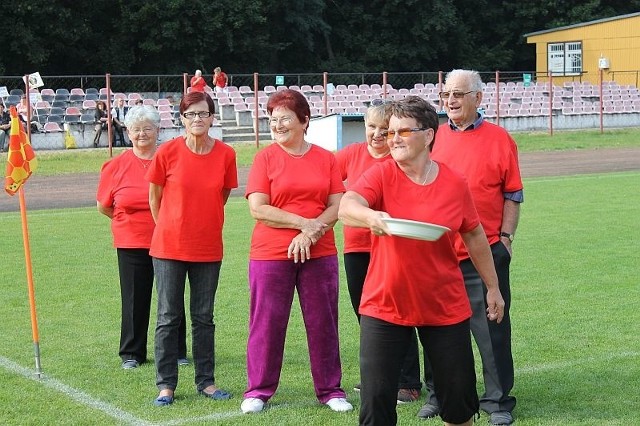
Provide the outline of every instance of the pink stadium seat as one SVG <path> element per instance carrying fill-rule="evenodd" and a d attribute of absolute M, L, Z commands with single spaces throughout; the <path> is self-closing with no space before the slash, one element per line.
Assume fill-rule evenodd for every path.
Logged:
<path fill-rule="evenodd" d="M 239 93 L 243 94 L 244 95 L 249 95 L 254 93 L 252 89 L 248 86 L 244 85 L 246 86 L 240 86 L 239 89 Z"/>
<path fill-rule="evenodd" d="M 43 124 L 43 129 L 45 133 L 62 132 L 64 130 L 60 127 L 59 123 L 53 122 L 47 122 Z"/>
<path fill-rule="evenodd" d="M 324 86 L 322 85 L 314 85 L 313 87 L 313 91 L 319 93 L 324 93 Z"/>
<path fill-rule="evenodd" d="M 161 111 L 163 112 L 159 112 L 160 118 L 162 120 L 173 120 L 173 113 L 170 111 Z"/>
<path fill-rule="evenodd" d="M 172 119 L 161 119 L 159 128 L 160 127 L 162 129 L 172 128 L 176 127 Z"/>
<path fill-rule="evenodd" d="M 84 96 L 85 94 L 84 90 L 81 88 L 73 88 L 70 90 L 70 94 L 75 95 L 80 95 Z"/>

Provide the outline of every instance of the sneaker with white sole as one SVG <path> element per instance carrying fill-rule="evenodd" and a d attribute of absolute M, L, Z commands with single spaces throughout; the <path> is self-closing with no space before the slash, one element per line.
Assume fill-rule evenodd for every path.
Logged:
<path fill-rule="evenodd" d="M 353 406 L 344 398 L 330 398 L 325 404 L 334 411 L 339 412 L 345 412 L 353 410 Z"/>
<path fill-rule="evenodd" d="M 262 411 L 264 407 L 264 401 L 258 398 L 247 398 L 242 401 L 241 406 L 241 411 L 245 414 L 253 413 L 257 413 Z"/>

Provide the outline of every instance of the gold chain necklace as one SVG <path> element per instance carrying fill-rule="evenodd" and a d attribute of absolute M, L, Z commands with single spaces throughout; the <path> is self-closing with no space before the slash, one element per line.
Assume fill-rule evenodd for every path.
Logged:
<path fill-rule="evenodd" d="M 433 166 L 434 162 L 433 160 L 430 160 L 430 165 L 427 171 L 424 181 L 422 183 L 423 186 L 427 184 L 426 183 L 428 179 L 430 172 Z"/>
<path fill-rule="evenodd" d="M 296 154 L 290 153 L 287 149 L 283 147 L 283 149 L 290 157 L 295 158 L 301 158 L 307 154 L 310 151 L 311 145 L 309 142 L 305 141 L 305 147 L 302 153 L 300 154 Z"/>
<path fill-rule="evenodd" d="M 132 154 L 137 158 L 144 169 L 147 169 L 152 161 L 152 159 L 143 159 L 139 157 L 134 153 Z"/>

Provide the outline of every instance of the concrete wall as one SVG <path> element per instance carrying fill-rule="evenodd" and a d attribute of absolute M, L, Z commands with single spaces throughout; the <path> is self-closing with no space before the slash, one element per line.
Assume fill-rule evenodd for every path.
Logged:
<path fill-rule="evenodd" d="M 585 114 L 567 115 L 559 114 L 553 116 L 553 130 L 560 130 L 600 129 L 600 114 Z M 548 116 L 537 116 L 535 117 L 512 117 L 500 118 L 499 125 L 511 132 L 538 131 L 548 131 L 550 124 Z M 604 128 L 640 127 L 640 113 L 625 113 L 603 114 L 603 124 Z M 495 119 L 489 119 L 487 120 L 496 123 Z"/>

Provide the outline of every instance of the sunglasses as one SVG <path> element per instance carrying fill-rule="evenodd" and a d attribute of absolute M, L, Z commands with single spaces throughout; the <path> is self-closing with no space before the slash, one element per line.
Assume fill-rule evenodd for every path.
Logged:
<path fill-rule="evenodd" d="M 395 136 L 397 134 L 403 138 L 408 137 L 413 133 L 415 132 L 424 131 L 428 129 L 426 128 L 401 128 L 403 129 L 399 129 L 396 131 L 390 130 L 382 134 L 389 140 L 392 140 Z"/>
<path fill-rule="evenodd" d="M 446 91 L 438 93 L 441 100 L 448 100 L 452 94 L 454 99 L 462 99 L 465 95 L 476 92 L 474 91 L 466 91 L 468 92 L 455 91 L 453 92 Z"/>

